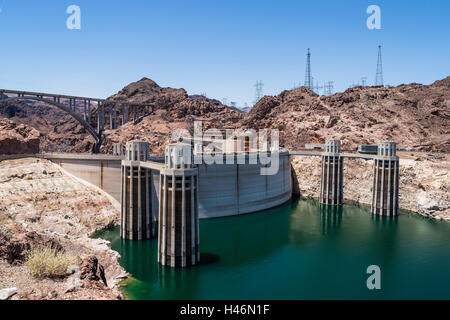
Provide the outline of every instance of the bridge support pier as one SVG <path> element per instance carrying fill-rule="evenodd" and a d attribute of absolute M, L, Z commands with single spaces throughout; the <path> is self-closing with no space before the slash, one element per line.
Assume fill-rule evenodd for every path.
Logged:
<path fill-rule="evenodd" d="M 91 102 L 89 99 L 88 104 L 88 123 L 91 124 Z"/>
<path fill-rule="evenodd" d="M 114 129 L 113 126 L 113 120 L 112 107 L 110 107 L 109 114 L 109 120 L 110 120 L 109 124 L 109 128 L 110 130 Z"/>
<path fill-rule="evenodd" d="M 113 114 L 114 112 L 113 121 L 113 129 L 117 129 L 117 110 L 116 105 L 114 105 Z"/>
<path fill-rule="evenodd" d="M 166 166 L 160 173 L 159 230 L 158 253 L 158 262 L 162 265 L 179 268 L 189 267 L 198 264 L 200 260 L 199 241 L 198 193 L 198 169 L 193 167 L 191 144 L 176 143 L 166 146 Z"/>
<path fill-rule="evenodd" d="M 83 111 L 84 117 L 84 121 L 87 121 L 87 102 L 88 101 L 84 100 L 84 111 L 83 109 L 84 113 Z"/>
<path fill-rule="evenodd" d="M 322 156 L 322 163 L 321 180 L 319 201 L 321 204 L 332 205 L 343 205 L 343 157 L 340 156 L 340 141 L 334 140 L 330 140 L 326 141 L 324 154 Z"/>
<path fill-rule="evenodd" d="M 135 140 L 127 143 L 126 148 L 126 160 L 122 161 L 121 214 L 121 223 L 120 234 L 123 239 L 134 240 L 142 240 L 151 239 L 156 236 L 156 230 L 152 212 L 152 173 L 150 169 L 140 167 L 140 161 L 146 161 L 149 156 L 149 144 L 146 142 Z"/>
<path fill-rule="evenodd" d="M 375 157 L 374 168 L 373 195 L 371 210 L 372 214 L 387 216 L 397 216 L 399 212 L 399 159 L 396 155 L 396 143 L 392 142 L 384 142 L 378 144 L 378 154 L 376 159 Z"/>

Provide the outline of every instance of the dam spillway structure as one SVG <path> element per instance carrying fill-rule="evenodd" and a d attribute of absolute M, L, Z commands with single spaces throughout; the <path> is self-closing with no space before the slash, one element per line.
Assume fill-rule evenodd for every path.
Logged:
<path fill-rule="evenodd" d="M 374 160 L 374 171 L 373 194 L 371 210 L 372 214 L 386 216 L 398 216 L 399 212 L 399 159 L 396 155 L 396 143 L 392 142 L 383 142 L 378 145 L 377 157 Z"/>
<path fill-rule="evenodd" d="M 336 140 L 328 140 L 325 144 L 325 148 L 322 157 L 322 165 L 319 203 L 327 205 L 343 205 L 343 158 L 340 154 L 340 141 Z"/>
<path fill-rule="evenodd" d="M 153 218 L 152 209 L 152 174 L 150 169 L 141 167 L 140 163 L 149 159 L 149 146 L 148 142 L 141 141 L 137 139 L 126 143 L 125 160 L 122 161 L 121 170 L 121 227 L 120 234 L 123 239 L 132 240 L 145 240 L 154 238 L 156 234 L 155 222 Z"/>
<path fill-rule="evenodd" d="M 182 143 L 174 143 L 166 146 L 165 155 L 165 167 L 161 169 L 160 174 L 159 221 L 158 248 L 158 261 L 161 265 L 177 268 L 183 268 L 193 266 L 199 263 L 200 259 L 199 242 L 198 177 L 198 168 L 194 166 L 193 155 L 193 151 L 190 144 Z"/>

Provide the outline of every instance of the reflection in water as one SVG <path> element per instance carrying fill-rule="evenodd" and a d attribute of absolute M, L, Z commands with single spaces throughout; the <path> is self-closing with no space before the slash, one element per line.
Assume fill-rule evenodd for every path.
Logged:
<path fill-rule="evenodd" d="M 326 235 L 332 233 L 337 233 L 341 226 L 343 215 L 343 207 L 341 206 L 319 205 L 317 201 L 311 200 L 304 200 L 306 201 L 301 201 L 292 206 L 292 211 L 290 215 L 289 234 L 290 243 L 295 246 L 298 247 L 311 244 L 321 239 Z"/>
<path fill-rule="evenodd" d="M 340 206 L 320 205 L 320 212 L 322 231 L 323 236 L 332 232 L 336 232 L 340 228 L 342 221 L 342 216 L 343 208 L 344 207 Z"/>
<path fill-rule="evenodd" d="M 386 261 L 386 265 L 392 265 L 392 259 L 396 257 L 397 252 L 398 234 L 398 228 L 399 216 L 389 216 L 371 215 L 372 223 L 375 234 L 372 241 L 370 250 L 377 252 L 377 258 L 382 261 Z"/>

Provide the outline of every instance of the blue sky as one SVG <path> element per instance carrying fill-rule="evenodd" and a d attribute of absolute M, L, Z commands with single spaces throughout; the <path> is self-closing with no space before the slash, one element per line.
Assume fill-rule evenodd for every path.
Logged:
<path fill-rule="evenodd" d="M 380 1 L 348 0 L 337 1 L 213 0 L 206 1 L 134 0 L 74 0 L 68 1 L 0 0 L 0 88 L 29 90 L 98 97 L 104 98 L 115 93 L 127 84 L 145 77 L 153 79 L 160 85 L 186 89 L 189 94 L 206 93 L 208 97 L 236 101 L 241 108 L 246 101 L 251 106 L 254 99 L 256 79 L 264 82 L 263 93 L 273 95 L 304 81 L 306 48 L 312 48 L 312 75 L 321 83 L 331 80 L 335 82 L 335 91 L 342 91 L 362 77 L 367 77 L 369 85 L 374 83 L 376 69 L 377 45 L 383 45 L 384 83 L 392 85 L 414 82 L 427 84 L 450 75 L 450 1 L 444 0 L 415 1 L 411 0 Z M 366 27 L 367 7 L 373 3 L 381 8 L 381 30 L 370 30 Z M 81 30 L 66 29 L 67 7 L 73 4 L 81 7 Z"/>

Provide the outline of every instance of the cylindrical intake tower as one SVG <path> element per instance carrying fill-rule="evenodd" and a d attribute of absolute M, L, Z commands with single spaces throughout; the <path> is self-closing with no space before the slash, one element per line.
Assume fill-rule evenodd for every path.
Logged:
<path fill-rule="evenodd" d="M 178 143 L 166 145 L 165 156 L 165 168 L 160 171 L 159 229 L 158 254 L 158 260 L 160 264 L 173 267 L 187 267 L 195 265 L 200 261 L 199 240 L 198 189 L 198 168 L 194 167 L 193 162 L 193 152 L 190 144 Z"/>
<path fill-rule="evenodd" d="M 320 198 L 319 200 L 321 204 L 332 205 L 342 205 L 343 201 L 343 159 L 340 155 L 340 141 L 336 140 L 328 140 L 325 144 L 325 151 L 322 156 L 322 170 L 321 175 Z"/>
<path fill-rule="evenodd" d="M 137 139 L 127 143 L 126 146 L 125 160 L 122 161 L 121 172 L 122 181 L 121 194 L 121 228 L 120 232 L 122 238 L 132 240 L 144 240 L 156 237 L 155 223 L 152 213 L 152 175 L 150 169 L 140 167 L 140 162 L 148 160 L 149 156 L 149 144 Z"/>
<path fill-rule="evenodd" d="M 399 206 L 398 202 L 399 196 L 399 159 L 396 155 L 396 143 L 392 142 L 383 142 L 378 144 L 378 153 L 374 163 L 373 199 L 372 200 L 371 212 L 374 214 L 388 216 L 397 216 L 399 212 Z"/>

